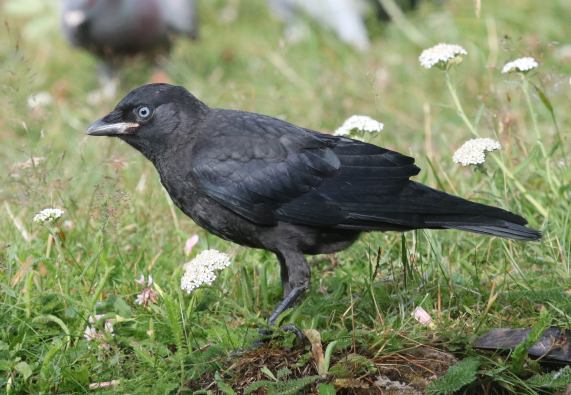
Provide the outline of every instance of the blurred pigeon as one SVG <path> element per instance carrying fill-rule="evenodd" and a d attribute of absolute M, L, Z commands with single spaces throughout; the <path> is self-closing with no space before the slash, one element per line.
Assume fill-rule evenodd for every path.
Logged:
<path fill-rule="evenodd" d="M 103 96 L 109 98 L 114 96 L 118 85 L 117 70 L 121 62 L 126 56 L 138 54 L 154 55 L 168 50 L 174 35 L 182 35 L 193 39 L 197 37 L 198 31 L 197 9 L 195 0 L 64 0 L 61 9 L 61 24 L 66 39 L 74 46 L 83 48 L 100 58 L 102 62 L 99 68 Z"/>
<path fill-rule="evenodd" d="M 336 33 L 342 41 L 361 51 L 367 50 L 370 45 L 369 37 L 365 23 L 365 15 L 371 9 L 380 20 L 390 20 L 389 14 L 379 0 L 268 0 L 269 7 L 286 25 L 285 36 L 288 41 L 297 42 L 305 36 L 304 27 L 300 19 L 300 15 L 305 15 L 314 20 L 324 27 Z M 403 11 L 407 11 L 416 7 L 419 0 L 395 0 L 394 4 Z"/>
<path fill-rule="evenodd" d="M 326 28 L 330 29 L 338 35 L 341 40 L 359 50 L 364 51 L 368 49 L 370 44 L 368 34 L 364 23 L 363 16 L 366 8 L 364 3 L 359 0 L 314 0 L 310 1 L 300 0 L 268 0 L 270 7 L 276 14 L 286 25 L 286 29 L 285 34 L 287 39 L 291 41 L 300 41 L 303 27 L 299 22 L 299 15 L 304 14 L 313 19 Z"/>

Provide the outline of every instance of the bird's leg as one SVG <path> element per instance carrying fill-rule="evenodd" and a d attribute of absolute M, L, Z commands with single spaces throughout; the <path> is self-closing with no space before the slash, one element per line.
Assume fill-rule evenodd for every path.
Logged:
<path fill-rule="evenodd" d="M 277 256 L 280 263 L 282 285 L 283 287 L 283 298 L 273 311 L 268 319 L 268 323 L 270 327 L 274 326 L 280 314 L 295 304 L 309 287 L 310 281 L 310 270 L 306 260 L 302 253 L 288 253 L 277 252 Z M 294 332 L 298 338 L 302 339 L 304 337 L 301 331 L 294 325 L 290 324 L 282 327 L 281 329 L 287 331 Z M 260 331 L 267 336 L 268 331 Z"/>
<path fill-rule="evenodd" d="M 299 297 L 304 293 L 307 288 L 300 286 L 298 287 L 294 287 L 282 300 L 276 307 L 271 314 L 268 320 L 268 324 L 271 326 L 274 326 L 277 319 L 281 313 L 282 313 L 290 307 L 295 304 Z"/>
<path fill-rule="evenodd" d="M 282 285 L 283 289 L 283 300 L 285 300 L 292 292 L 295 288 L 302 288 L 302 292 L 298 294 L 298 298 L 305 290 L 309 289 L 310 281 L 310 268 L 303 254 L 296 252 L 281 252 L 276 253 L 280 264 Z M 295 302 L 296 298 L 291 303 Z"/>

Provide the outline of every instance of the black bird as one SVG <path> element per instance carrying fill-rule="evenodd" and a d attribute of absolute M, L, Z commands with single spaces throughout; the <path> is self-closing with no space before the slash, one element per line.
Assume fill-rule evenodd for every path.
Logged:
<path fill-rule="evenodd" d="M 87 131 L 88 135 L 118 137 L 141 152 L 157 169 L 162 183 L 177 206 L 198 224 L 218 236 L 245 246 L 264 249 L 275 253 L 280 264 L 284 298 L 270 316 L 269 323 L 273 325 L 279 314 L 292 305 L 310 285 L 310 269 L 304 255 L 336 252 L 347 248 L 365 231 L 406 231 L 414 229 L 455 229 L 519 240 L 538 240 L 541 232 L 526 227 L 526 219 L 502 209 L 469 201 L 409 180 L 420 172 L 412 158 L 387 149 L 353 139 L 318 133 L 269 116 L 240 111 L 210 108 L 182 87 L 163 84 L 149 84 L 133 90 L 106 116 L 92 124 Z"/>
<path fill-rule="evenodd" d="M 169 49 L 174 35 L 180 35 L 195 39 L 198 34 L 198 20 L 196 0 L 63 0 L 61 8 L 61 24 L 64 35 L 70 44 L 87 50 L 100 59 L 100 77 L 104 95 L 108 97 L 114 96 L 117 83 L 117 73 L 119 67 L 126 57 L 137 54 L 146 54 L 153 58 Z"/>

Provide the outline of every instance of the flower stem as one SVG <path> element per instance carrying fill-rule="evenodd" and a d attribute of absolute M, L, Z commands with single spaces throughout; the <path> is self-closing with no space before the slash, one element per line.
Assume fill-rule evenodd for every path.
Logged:
<path fill-rule="evenodd" d="M 493 156 L 496 162 L 504 173 L 513 182 L 516 187 L 526 198 L 544 217 L 548 216 L 547 210 L 534 198 L 528 193 L 526 189 L 515 177 L 512 172 L 508 169 L 500 158 L 496 156 Z"/>
<path fill-rule="evenodd" d="M 550 160 L 544 145 L 542 141 L 542 137 L 538 125 L 537 114 L 533 106 L 531 99 L 529 88 L 529 80 L 525 74 L 521 73 L 522 83 L 522 88 L 528 109 L 532 120 L 532 124 L 536 138 L 536 142 L 539 147 L 543 157 L 545 161 L 545 168 L 548 182 L 550 186 L 554 192 L 558 189 L 557 181 L 555 183 L 551 173 L 550 166 Z"/>
<path fill-rule="evenodd" d="M 499 156 L 492 155 L 492 156 L 504 174 L 506 176 L 511 180 L 516 187 L 526 198 L 544 217 L 548 216 L 547 210 L 534 198 L 528 193 L 526 189 L 515 177 L 512 172 L 508 169 Z M 475 137 L 480 137 L 475 127 L 468 118 L 461 104 L 450 76 L 450 73 L 446 69 L 445 76 L 446 84 L 451 95 L 458 114 L 470 131 Z"/>
<path fill-rule="evenodd" d="M 534 132 L 536 136 L 536 141 L 540 148 L 544 158 L 547 158 L 547 153 L 541 139 L 541 135 L 539 131 L 537 116 L 532 103 L 529 91 L 529 82 L 526 76 L 522 72 L 522 88 L 527 105 L 531 116 Z"/>
<path fill-rule="evenodd" d="M 461 104 L 451 79 L 450 74 L 448 70 L 446 70 L 445 73 L 446 84 L 451 95 L 458 114 L 464 122 L 470 131 L 475 137 L 479 137 L 477 130 L 468 118 Z"/>
<path fill-rule="evenodd" d="M 51 231 L 48 235 L 48 237 L 46 245 L 46 258 L 49 258 L 51 254 L 51 252 L 53 241 L 53 237 L 51 233 Z"/>

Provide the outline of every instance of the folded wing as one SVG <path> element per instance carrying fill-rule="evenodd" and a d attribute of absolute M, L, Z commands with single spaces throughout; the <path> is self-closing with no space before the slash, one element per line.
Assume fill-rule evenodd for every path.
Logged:
<path fill-rule="evenodd" d="M 451 228 L 517 239 L 537 239 L 540 233 L 525 227 L 526 220 L 505 210 L 468 201 L 408 180 L 421 170 L 414 164 L 414 159 L 380 147 L 355 140 L 316 133 L 273 118 L 243 113 L 230 115 L 224 110 L 218 110 L 213 117 L 207 138 L 202 139 L 193 156 L 192 175 L 202 192 L 243 217 L 258 224 L 271 225 L 280 221 L 317 227 L 363 230 L 405 230 L 421 228 Z M 233 122 L 224 122 L 226 117 Z"/>

